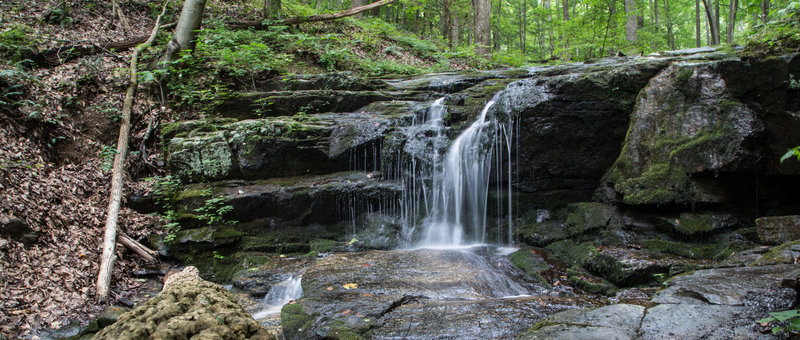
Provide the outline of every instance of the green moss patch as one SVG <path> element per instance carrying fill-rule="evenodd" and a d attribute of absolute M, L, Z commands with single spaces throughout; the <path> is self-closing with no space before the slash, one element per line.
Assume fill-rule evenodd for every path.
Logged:
<path fill-rule="evenodd" d="M 552 266 L 546 262 L 545 262 L 543 258 L 535 255 L 533 250 L 523 248 L 511 254 L 509 258 L 513 264 L 524 271 L 528 276 L 544 285 L 548 285 L 548 283 L 540 273 L 541 272 L 552 268 Z"/>

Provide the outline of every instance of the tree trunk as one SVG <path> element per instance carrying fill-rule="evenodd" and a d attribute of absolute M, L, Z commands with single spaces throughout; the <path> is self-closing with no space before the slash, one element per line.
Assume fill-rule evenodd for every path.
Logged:
<path fill-rule="evenodd" d="M 664 0 L 664 9 L 665 21 L 667 28 L 667 37 L 669 48 L 673 50 L 676 49 L 673 29 L 672 26 L 672 21 L 669 12 L 669 0 Z"/>
<path fill-rule="evenodd" d="M 769 11 L 770 9 L 769 0 L 763 0 L 761 4 L 762 16 L 762 21 L 765 25 L 768 21 Z"/>
<path fill-rule="evenodd" d="M 738 8 L 738 0 L 730 0 L 729 5 L 729 19 L 727 24 L 727 28 L 726 43 L 732 43 L 734 39 L 734 34 L 736 19 Z"/>
<path fill-rule="evenodd" d="M 700 8 L 700 0 L 695 0 L 695 23 L 696 43 L 696 47 L 701 47 L 702 43 L 701 36 L 701 29 Z"/>
<path fill-rule="evenodd" d="M 479 55 L 488 56 L 491 52 L 490 21 L 491 5 L 490 0 L 472 0 L 474 13 L 475 38 L 475 42 L 477 46 L 476 50 Z"/>
<path fill-rule="evenodd" d="M 711 38 L 710 45 L 714 46 L 719 44 L 719 30 L 717 26 L 716 27 L 716 22 L 714 16 L 713 9 L 708 2 L 710 0 L 703 0 L 704 5 L 708 23 L 709 23 L 709 29 Z"/>
<path fill-rule="evenodd" d="M 526 54 L 526 47 L 527 25 L 527 0 L 522 0 L 521 9 L 521 21 L 520 36 L 521 50 L 522 54 Z"/>
<path fill-rule="evenodd" d="M 722 0 L 713 0 L 714 2 L 714 26 L 716 30 L 716 35 L 714 39 L 715 40 L 717 45 L 719 45 L 721 41 L 720 20 L 720 1 Z"/>
<path fill-rule="evenodd" d="M 117 153 L 114 160 L 112 171 L 111 189 L 106 221 L 102 256 L 97 281 L 96 293 L 98 298 L 105 300 L 108 296 L 115 259 L 115 251 L 117 235 L 117 222 L 120 208 L 123 185 L 124 167 L 125 159 L 127 155 L 131 124 L 132 107 L 138 80 L 137 64 L 138 54 L 149 46 L 155 40 L 159 27 L 161 18 L 167 9 L 164 3 L 161 14 L 157 17 L 154 27 L 148 40 L 137 47 L 132 54 L 130 65 L 130 78 L 125 98 L 123 104 L 119 136 L 117 144 Z"/>
<path fill-rule="evenodd" d="M 281 0 L 270 0 L 270 6 L 269 17 L 274 19 L 278 19 L 282 18 L 283 14 L 282 13 L 282 5 Z"/>
<path fill-rule="evenodd" d="M 366 4 L 365 0 L 351 0 L 351 5 L 350 7 L 351 9 L 360 7 L 365 5 Z M 363 13 L 358 13 L 354 15 L 357 18 L 361 18 L 363 17 Z"/>
<path fill-rule="evenodd" d="M 563 0 L 562 5 L 562 17 L 564 22 L 569 21 L 570 17 L 569 12 L 569 0 Z"/>
<path fill-rule="evenodd" d="M 450 44 L 451 44 L 450 48 L 453 49 L 457 48 L 459 45 L 460 31 L 459 20 L 458 15 L 454 15 L 451 17 L 452 23 L 450 30 Z"/>
<path fill-rule="evenodd" d="M 202 19 L 206 3 L 206 0 L 185 0 L 183 6 L 179 20 L 172 39 L 167 45 L 167 49 L 163 61 L 168 62 L 174 60 L 180 51 L 185 50 L 194 50 L 196 37 L 202 23 Z M 271 0 L 275 2 L 280 0 Z"/>
<path fill-rule="evenodd" d="M 658 31 L 658 29 L 660 25 L 660 21 L 658 0 L 653 0 L 653 6 L 654 22 L 656 31 Z"/>
<path fill-rule="evenodd" d="M 626 40 L 631 43 L 635 43 L 637 36 L 638 22 L 637 17 L 635 0 L 624 0 L 625 9 L 626 15 L 626 25 L 625 29 L 626 35 Z"/>
<path fill-rule="evenodd" d="M 497 20 L 494 22 L 496 23 L 492 31 L 493 41 L 493 50 L 496 51 L 500 49 L 501 34 L 500 29 L 500 19 L 502 16 L 502 0 L 498 0 L 498 3 L 496 15 Z M 487 1 L 491 4 L 491 0 Z M 491 22 L 491 17 L 489 19 Z"/>

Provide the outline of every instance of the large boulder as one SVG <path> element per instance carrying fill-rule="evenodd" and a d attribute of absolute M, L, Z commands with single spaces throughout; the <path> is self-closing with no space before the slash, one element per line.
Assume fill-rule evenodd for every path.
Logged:
<path fill-rule="evenodd" d="M 758 160 L 757 140 L 764 131 L 764 126 L 752 109 L 739 101 L 728 92 L 724 78 L 716 71 L 713 64 L 703 63 L 699 64 L 674 64 L 652 79 L 639 96 L 622 152 L 605 177 L 615 183 L 614 189 L 622 195 L 622 201 L 628 204 L 701 203 L 718 203 L 724 200 L 721 190 L 712 182 L 691 176 L 697 174 L 754 169 Z"/>
<path fill-rule="evenodd" d="M 380 168 L 380 140 L 385 132 L 408 116 L 413 115 L 413 110 L 395 110 L 385 114 L 366 112 L 343 114 L 319 114 L 311 116 L 279 117 L 239 121 L 219 120 L 193 121 L 170 124 L 161 130 L 167 151 L 167 164 L 173 174 L 185 182 L 212 181 L 228 179 L 256 179 L 326 173 L 359 169 L 373 171 Z"/>
<path fill-rule="evenodd" d="M 800 215 L 791 215 L 789 216 L 777 216 L 763 217 L 756 219 L 756 225 L 758 234 L 761 241 L 767 244 L 779 244 L 786 243 L 791 241 L 800 240 Z"/>
<path fill-rule="evenodd" d="M 112 325 L 97 333 L 93 339 L 113 339 L 117 340 L 134 339 L 273 339 L 276 338 L 257 322 L 241 307 L 233 296 L 221 286 L 200 279 L 196 267 L 187 268 L 166 278 L 164 288 L 158 295 L 132 311 L 125 313 Z"/>
<path fill-rule="evenodd" d="M 667 65 L 669 61 L 643 59 L 631 61 L 606 61 L 598 64 L 572 65 L 558 67 L 534 69 L 530 77 L 510 84 L 500 95 L 491 111 L 495 116 L 516 118 L 519 126 L 514 128 L 518 155 L 514 160 L 517 180 L 514 185 L 520 191 L 539 194 L 529 199 L 541 202 L 556 200 L 563 202 L 587 201 L 599 183 L 600 179 L 619 153 L 619 146 L 623 141 L 628 126 L 629 114 L 634 106 L 636 96 L 648 80 Z"/>

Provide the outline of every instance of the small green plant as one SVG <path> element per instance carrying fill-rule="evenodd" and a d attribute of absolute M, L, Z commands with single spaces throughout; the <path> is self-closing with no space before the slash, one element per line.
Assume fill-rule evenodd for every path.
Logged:
<path fill-rule="evenodd" d="M 213 251 L 213 258 L 215 261 L 218 260 L 222 260 L 226 257 L 225 256 L 220 254 L 216 251 Z"/>
<path fill-rule="evenodd" d="M 784 333 L 782 332 L 795 333 L 800 332 L 800 310 L 795 309 L 793 310 L 789 310 L 769 313 L 770 316 L 756 321 L 765 326 L 771 326 L 772 333 Z"/>
<path fill-rule="evenodd" d="M 782 163 L 793 156 L 799 161 L 800 161 L 800 146 L 793 147 L 795 148 L 790 149 L 780 158 L 780 162 Z"/>
<path fill-rule="evenodd" d="M 114 159 L 118 152 L 115 146 L 103 146 L 100 153 L 101 164 L 100 167 L 101 171 L 105 172 L 109 172 L 112 170 Z"/>
<path fill-rule="evenodd" d="M 225 201 L 223 197 L 213 198 L 207 199 L 202 207 L 195 209 L 195 211 L 201 214 L 200 219 L 205 221 L 210 226 L 221 226 L 235 224 L 237 221 L 226 220 L 225 215 L 234 210 L 232 205 L 224 205 Z"/>

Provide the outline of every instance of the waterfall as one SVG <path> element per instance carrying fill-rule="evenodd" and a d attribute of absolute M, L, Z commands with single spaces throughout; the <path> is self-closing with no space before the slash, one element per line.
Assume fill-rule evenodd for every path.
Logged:
<path fill-rule="evenodd" d="M 260 319 L 280 312 L 282 306 L 292 301 L 302 297 L 303 291 L 301 283 L 302 279 L 302 275 L 298 275 L 296 276 L 290 276 L 288 279 L 276 284 L 270 288 L 270 290 L 262 301 L 265 307 L 260 311 L 252 315 L 254 319 Z"/>
<path fill-rule="evenodd" d="M 423 225 L 423 237 L 419 243 L 420 247 L 435 247 L 460 245 L 464 243 L 466 228 L 470 228 L 474 242 L 484 243 L 486 235 L 486 213 L 493 144 L 487 142 L 488 135 L 485 131 L 492 127 L 486 119 L 487 113 L 495 101 L 494 97 L 484 107 L 475 121 L 452 142 L 442 163 L 434 175 L 432 189 L 432 208 Z"/>

